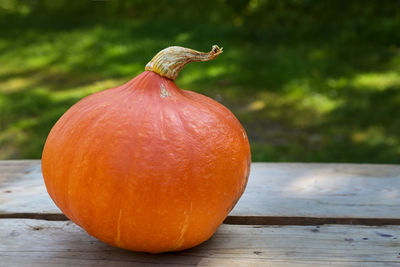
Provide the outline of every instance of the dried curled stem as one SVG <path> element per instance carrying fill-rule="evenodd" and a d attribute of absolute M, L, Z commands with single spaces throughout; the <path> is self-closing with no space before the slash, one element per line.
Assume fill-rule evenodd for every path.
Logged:
<path fill-rule="evenodd" d="M 186 64 L 196 61 L 206 61 L 211 60 L 223 52 L 223 48 L 219 48 L 217 45 L 213 45 L 211 51 L 207 53 L 197 51 L 187 48 L 176 46 L 169 47 L 161 51 L 157 54 L 153 58 L 146 66 L 145 70 L 155 72 L 162 76 L 166 77 L 173 80 L 177 78 L 180 71 Z"/>

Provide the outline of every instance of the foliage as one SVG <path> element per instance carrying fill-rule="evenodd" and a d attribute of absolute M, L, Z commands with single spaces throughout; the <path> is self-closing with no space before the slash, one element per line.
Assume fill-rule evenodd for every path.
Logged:
<path fill-rule="evenodd" d="M 156 52 L 169 45 L 179 45 L 207 51 L 213 43 L 224 47 L 224 54 L 214 61 L 188 65 L 182 72 L 176 83 L 182 88 L 197 91 L 220 101 L 234 112 L 247 130 L 252 145 L 253 161 L 290 161 L 400 163 L 400 1 L 322 1 L 300 0 L 272 1 L 263 0 L 235 1 L 143 1 L 0 0 L 0 158 L 39 158 L 47 134 L 54 123 L 70 106 L 88 94 L 121 84 L 143 71 L 144 66 Z"/>

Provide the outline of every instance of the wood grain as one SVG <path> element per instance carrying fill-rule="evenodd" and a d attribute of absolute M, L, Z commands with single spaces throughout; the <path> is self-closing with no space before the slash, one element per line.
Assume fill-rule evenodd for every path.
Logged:
<path fill-rule="evenodd" d="M 371 218 L 400 218 L 400 165 L 341 164 L 298 164 L 294 163 L 286 164 L 256 163 L 252 165 L 251 175 L 245 194 L 231 214 L 235 216 L 292 216 L 315 217 L 348 217 Z"/>
<path fill-rule="evenodd" d="M 367 218 L 372 220 L 397 222 L 400 217 L 400 165 L 341 164 L 259 163 L 253 163 L 250 178 L 246 191 L 237 205 L 230 215 L 233 222 L 246 218 L 246 220 L 261 224 L 264 217 L 264 224 L 268 224 L 269 217 L 274 217 L 289 221 L 303 217 L 323 219 L 328 223 L 334 218 L 346 218 L 350 221 L 359 218 Z M 0 161 L 0 217 L 36 214 L 44 214 L 48 216 L 61 213 L 48 196 L 42 178 L 39 161 Z"/>
<path fill-rule="evenodd" d="M 0 214 L 15 213 L 61 213 L 47 193 L 43 180 L 41 170 L 40 161 L 36 160 L 22 161 L 0 161 Z"/>
<path fill-rule="evenodd" d="M 400 266 L 400 226 L 388 226 L 382 227 L 338 225 L 310 226 L 254 226 L 222 225 L 214 236 L 207 242 L 195 248 L 180 252 L 155 255 L 125 251 L 111 247 L 91 237 L 79 227 L 71 222 L 55 222 L 36 220 L 0 219 L 0 266 L 124 266 L 191 266 L 328 266 Z"/>
<path fill-rule="evenodd" d="M 34 168 L 38 166 L 39 163 L 40 165 L 40 161 L 36 160 L 0 160 L 0 185 L 5 183 L 10 182 L 16 179 L 18 179 L 23 175 L 30 172 L 32 167 Z"/>

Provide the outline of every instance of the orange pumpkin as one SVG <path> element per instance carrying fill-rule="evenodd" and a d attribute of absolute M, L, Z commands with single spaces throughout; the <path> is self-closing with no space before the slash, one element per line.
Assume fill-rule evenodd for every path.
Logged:
<path fill-rule="evenodd" d="M 158 53 L 146 67 L 146 71 L 124 85 L 93 94 L 83 99 L 70 108 L 53 127 L 47 139 L 42 156 L 42 170 L 48 192 L 56 204 L 67 217 L 83 228 L 91 235 L 113 246 L 131 250 L 155 253 L 181 250 L 195 246 L 210 238 L 242 195 L 246 185 L 250 166 L 250 151 L 247 137 L 240 123 L 228 109 L 208 97 L 189 91 L 179 89 L 173 81 L 186 63 L 212 59 L 223 51 L 215 45 L 210 53 L 203 53 L 180 47 L 170 47 Z"/>

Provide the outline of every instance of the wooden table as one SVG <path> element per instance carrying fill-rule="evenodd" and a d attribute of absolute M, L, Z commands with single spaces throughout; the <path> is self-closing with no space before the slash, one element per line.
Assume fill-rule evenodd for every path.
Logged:
<path fill-rule="evenodd" d="M 400 165 L 313 164 L 294 164 L 253 163 L 248 186 L 244 195 L 230 215 L 212 238 L 200 246 L 182 252 L 154 255 L 126 251 L 111 247 L 91 237 L 83 230 L 67 219 L 52 202 L 46 192 L 41 175 L 40 161 L 0 161 L 0 266 L 75 266 L 79 265 L 102 266 L 262 266 L 400 266 Z"/>

